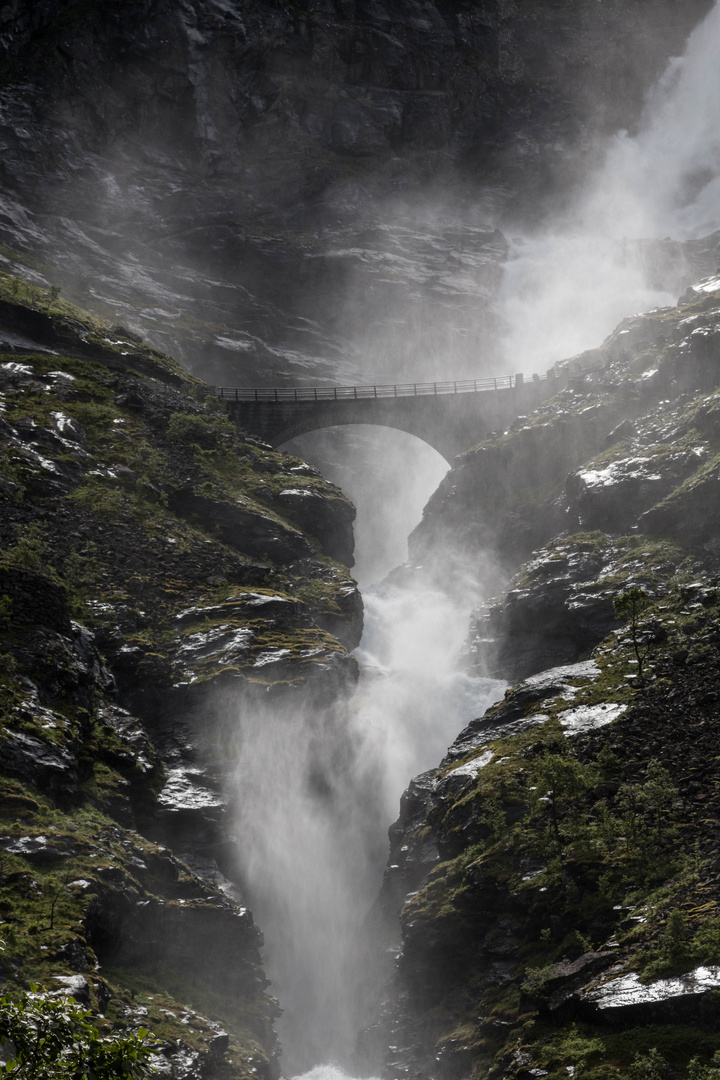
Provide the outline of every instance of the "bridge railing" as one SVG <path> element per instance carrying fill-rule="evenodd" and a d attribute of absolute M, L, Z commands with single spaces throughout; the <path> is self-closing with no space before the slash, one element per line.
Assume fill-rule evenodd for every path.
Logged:
<path fill-rule="evenodd" d="M 281 402 L 333 401 L 367 399 L 412 397 L 481 392 L 510 388 L 523 383 L 522 376 L 502 376 L 497 378 L 362 386 L 339 386 L 307 388 L 241 388 L 219 387 L 218 394 L 221 399 L 232 401 Z M 532 381 L 539 381 L 536 375 Z"/>

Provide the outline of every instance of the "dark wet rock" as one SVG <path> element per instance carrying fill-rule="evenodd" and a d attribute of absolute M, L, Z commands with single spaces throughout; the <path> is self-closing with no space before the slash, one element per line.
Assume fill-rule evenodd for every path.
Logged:
<path fill-rule="evenodd" d="M 278 562 L 286 564 L 313 555 L 312 546 L 303 533 L 282 522 L 237 501 L 233 502 L 215 500 L 199 494 L 191 489 L 177 489 L 170 495 L 169 504 L 175 512 L 192 520 L 201 520 L 209 527 L 216 530 L 226 544 L 251 555 L 265 555 Z"/>
<path fill-rule="evenodd" d="M 267 984 L 259 972 L 259 946 L 261 938 L 249 912 L 220 901 L 201 896 L 197 898 L 167 903 L 144 899 L 133 903 L 129 897 L 123 898 L 115 914 L 117 922 L 109 923 L 107 917 L 110 912 L 98 910 L 97 917 L 100 922 L 95 928 L 96 948 L 107 962 L 110 958 L 117 963 L 128 963 L 144 968 L 161 960 L 187 976 L 196 976 L 214 971 L 228 992 L 241 997 L 258 988 L 264 989 Z"/>
<path fill-rule="evenodd" d="M 501 603 L 487 608 L 476 617 L 471 631 L 470 654 L 475 660 L 476 669 L 485 674 L 516 679 L 545 668 L 551 661 L 572 662 L 585 655 L 619 623 L 613 609 L 613 599 L 617 591 L 600 581 L 603 560 L 587 559 L 584 553 L 571 552 L 566 562 L 558 568 L 560 560 L 552 559 L 547 568 L 548 576 L 540 574 L 527 585 L 511 589 Z"/>
<path fill-rule="evenodd" d="M 458 760 L 468 753 L 481 748 L 493 740 L 507 735 L 518 734 L 529 726 L 544 722 L 547 716 L 542 713 L 542 704 L 560 696 L 569 700 L 575 695 L 577 686 L 597 678 L 601 672 L 594 660 L 556 667 L 527 678 L 505 694 L 505 700 L 488 714 L 471 722 L 458 736 L 450 748 L 442 764 L 446 765 Z"/>
<path fill-rule="evenodd" d="M 684 306 L 695 304 L 700 300 L 704 300 L 713 297 L 717 298 L 717 294 L 720 294 L 720 274 L 716 273 L 694 283 L 688 288 L 679 301 L 679 305 Z M 720 233 L 716 233 L 706 239 L 710 242 L 715 241 L 715 252 L 720 246 Z"/>
<path fill-rule="evenodd" d="M 191 848 L 207 849 L 222 842 L 225 836 L 227 801 L 218 791 L 207 786 L 209 778 L 206 770 L 192 762 L 165 768 L 165 782 L 159 793 L 152 832 L 165 842 L 174 844 L 183 843 Z"/>
<path fill-rule="evenodd" d="M 9 598 L 12 605 L 11 612 L 13 621 L 26 626 L 43 626 L 67 636 L 72 632 L 66 590 L 45 574 L 18 567 L 0 566 L 0 594 Z"/>
<path fill-rule="evenodd" d="M 28 387 L 34 382 L 34 370 L 32 366 L 18 361 L 6 361 L 0 364 L 0 388 L 4 391 L 8 389 L 12 390 L 24 387 Z"/>
<path fill-rule="evenodd" d="M 364 323 L 342 303 L 357 263 L 376 264 L 412 244 L 420 249 L 432 235 L 440 251 L 433 279 L 419 288 L 400 257 L 380 279 L 395 311 L 400 296 L 407 326 L 420 318 L 432 334 L 448 303 L 453 305 L 454 350 L 469 368 L 477 351 L 477 296 L 499 264 L 488 258 L 478 275 L 472 262 L 483 250 L 463 211 L 450 214 L 452 227 L 420 212 L 409 227 L 388 231 L 384 202 L 439 182 L 473 208 L 477 176 L 491 180 L 506 203 L 525 191 L 535 214 L 539 200 L 583 174 L 600 136 L 633 125 L 649 85 L 709 6 L 709 0 L 653 0 L 649 14 L 617 0 L 576 10 L 544 1 L 529 8 L 503 2 L 467 8 L 444 4 L 346 5 L 337 0 L 307 11 L 265 3 L 246 9 L 205 2 L 150 5 L 142 1 L 128 9 L 121 4 L 95 5 L 87 13 L 69 3 L 5 4 L 0 47 L 8 69 L 0 143 L 4 162 L 2 242 L 55 267 L 64 291 L 92 294 L 113 310 L 114 361 L 137 370 L 151 370 L 136 342 L 138 329 L 221 384 L 242 365 L 245 375 L 326 373 L 328 362 L 348 371 L 358 362 L 340 338 L 349 318 Z M 60 320 L 55 314 L 15 327 L 15 335 L 42 345 Z M 67 325 L 64 349 L 98 347 Z M 359 274 L 363 300 L 378 274 Z M 448 244 L 456 263 L 443 258 Z"/>
<path fill-rule="evenodd" d="M 301 603 L 293 597 L 246 591 L 230 597 L 215 605 L 193 606 L 180 610 L 173 618 L 179 628 L 208 621 L 227 620 L 239 621 L 261 618 L 268 621 L 273 621 L 279 618 L 286 621 L 300 620 L 303 616 Z"/>
<path fill-rule="evenodd" d="M 54 958 L 68 963 L 76 972 L 84 972 L 88 971 L 90 966 L 87 953 L 87 947 L 78 937 L 73 940 L 65 943 L 58 948 Z"/>
<path fill-rule="evenodd" d="M 4 838 L 0 839 L 0 846 L 9 854 L 20 855 L 31 863 L 42 865 L 51 865 L 73 856 L 73 848 L 65 843 L 57 841 L 45 835 L 22 836 L 14 839 Z"/>
<path fill-rule="evenodd" d="M 468 570 L 468 552 L 484 550 L 490 557 L 483 584 L 489 592 L 503 580 L 499 570 L 515 567 L 529 557 L 530 553 L 568 526 L 568 513 L 561 499 L 567 476 L 600 449 L 609 433 L 628 411 L 620 402 L 606 399 L 586 414 L 573 410 L 573 391 L 566 391 L 536 413 L 533 421 L 524 420 L 513 433 L 490 439 L 456 458 L 455 465 L 443 480 L 423 511 L 423 520 L 409 538 L 410 562 L 435 568 L 435 551 L 443 551 L 443 576 L 462 591 Z M 519 503 L 517 491 L 527 491 L 528 498 Z M 544 418 L 546 411 L 556 422 Z"/>
<path fill-rule="evenodd" d="M 202 670 L 202 666 L 208 662 L 223 667 L 246 663 L 249 659 L 255 634 L 253 629 L 232 623 L 215 625 L 212 629 L 198 631 L 184 635 L 174 651 L 173 660 L 184 678 L 192 678 L 193 674 Z"/>
<path fill-rule="evenodd" d="M 579 527 L 588 530 L 600 529 L 619 533 L 627 531 L 644 511 L 664 498 L 697 469 L 704 456 L 701 452 L 690 451 L 667 455 L 662 459 L 652 455 L 618 458 L 604 467 L 579 471 L 568 478 L 566 489 L 569 506 L 577 517 Z"/>
<path fill-rule="evenodd" d="M 60 983 L 61 987 L 58 992 L 66 996 L 71 997 L 80 1004 L 87 1007 L 90 1003 L 90 989 L 86 979 L 82 974 L 67 976 L 53 976 L 54 982 Z"/>
<path fill-rule="evenodd" d="M 354 538 L 352 528 L 356 508 L 338 491 L 336 499 L 307 488 L 285 488 L 278 493 L 273 501 L 281 513 L 295 523 L 305 533 L 317 538 L 321 549 L 325 554 L 349 567 L 353 565 Z"/>
<path fill-rule="evenodd" d="M 638 528 L 649 536 L 671 537 L 692 550 L 699 549 L 713 555 L 718 552 L 720 531 L 720 508 L 718 504 L 717 493 L 720 486 L 720 468 L 716 466 L 702 471 L 688 483 L 671 493 L 663 501 L 647 510 L 639 519 Z"/>
<path fill-rule="evenodd" d="M 61 438 L 67 442 L 76 443 L 80 446 L 85 446 L 87 442 L 87 435 L 82 425 L 75 419 L 62 412 L 57 411 L 51 414 L 52 424 L 53 428 Z"/>
<path fill-rule="evenodd" d="M 124 748 L 116 752 L 116 758 L 127 764 L 132 763 L 133 768 L 149 773 L 155 766 L 155 753 L 147 731 L 138 719 L 116 705 L 109 703 L 98 708 L 97 713 L 99 720 L 113 729 Z"/>
<path fill-rule="evenodd" d="M 356 648 L 362 636 L 364 609 L 362 595 L 356 584 L 352 582 L 333 592 L 333 605 L 323 610 L 316 610 L 313 617 L 316 625 L 334 636 L 349 650 Z"/>
<path fill-rule="evenodd" d="M 636 538 L 581 537 L 560 539 L 535 553 L 501 599 L 490 602 L 473 615 L 466 656 L 471 668 L 479 673 L 517 679 L 545 668 L 552 661 L 572 663 L 587 655 L 612 630 L 621 624 L 612 604 L 620 592 L 618 581 L 623 580 L 652 590 L 656 576 L 672 572 L 682 557 L 653 552 L 647 555 Z"/>
<path fill-rule="evenodd" d="M 10 775 L 16 776 L 40 788 L 47 788 L 57 793 L 72 790 L 78 779 L 78 774 L 76 760 L 69 750 L 21 732 L 4 731 L 0 736 L 0 748 L 4 767 Z"/>
<path fill-rule="evenodd" d="M 573 961 L 565 960 L 550 966 L 543 974 L 541 991 L 542 1007 L 548 1011 L 558 1014 L 575 992 L 580 989 L 590 978 L 595 977 L 615 965 L 617 960 L 617 953 L 611 950 L 596 952 L 592 951 L 583 954 Z"/>
<path fill-rule="evenodd" d="M 591 661 L 556 668 L 527 679 L 507 693 L 504 701 L 487 715 L 471 722 L 458 736 L 438 768 L 414 777 L 402 797 L 399 818 L 389 829 L 390 852 L 381 890 L 381 907 L 386 917 L 401 910 L 403 901 L 421 885 L 440 860 L 451 856 L 449 838 L 426 826 L 436 815 L 439 808 L 460 798 L 463 791 L 471 788 L 479 773 L 493 758 L 493 752 L 486 748 L 495 740 L 520 733 L 547 721 L 547 714 L 540 710 L 559 697 L 571 700 L 578 687 L 592 681 L 601 674 L 596 664 Z M 609 715 L 595 717 L 595 723 L 585 716 L 586 728 L 582 726 L 581 718 L 568 719 L 568 734 L 574 734 L 616 718 L 620 713 L 612 710 Z"/>
<path fill-rule="evenodd" d="M 413 835 L 416 828 L 425 822 L 428 813 L 433 804 L 438 770 L 432 770 L 415 777 L 401 797 L 399 819 L 389 828 L 390 851 L 381 889 L 382 904 L 388 923 L 397 914 L 406 896 L 418 887 L 439 859 L 436 840 L 433 836 L 419 837 Z"/>
<path fill-rule="evenodd" d="M 189 867 L 195 875 L 202 880 L 210 883 L 229 899 L 238 906 L 242 906 L 243 902 L 242 893 L 238 886 L 226 877 L 219 868 L 218 862 L 205 851 L 200 853 L 194 852 L 183 852 L 181 856 L 183 863 Z"/>
<path fill-rule="evenodd" d="M 148 376 L 161 379 L 179 387 L 183 380 L 147 348 L 131 345 L 124 351 L 110 347 L 111 343 L 90 335 L 84 325 L 75 320 L 0 299 L 0 323 L 12 332 L 21 335 L 32 343 L 72 356 L 88 357 L 101 360 L 116 369 L 140 372 Z"/>

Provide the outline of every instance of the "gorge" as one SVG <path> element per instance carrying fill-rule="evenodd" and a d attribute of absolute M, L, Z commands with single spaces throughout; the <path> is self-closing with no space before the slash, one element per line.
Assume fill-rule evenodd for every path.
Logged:
<path fill-rule="evenodd" d="M 719 5 L 708 2 L 344 2 L 12 0 L 0 9 L 0 436 L 0 977 L 7 993 L 34 984 L 89 1005 L 105 1033 L 150 1028 L 155 1074 L 185 1080 L 274 1080 L 281 1075 L 434 1078 L 718 1080 L 720 965 L 718 747 L 718 352 L 720 309 Z M 471 438 L 450 466 L 413 436 L 362 425 L 303 434 L 277 450 L 234 422 L 213 384 L 290 388 L 498 377 L 552 370 L 558 389 Z"/>

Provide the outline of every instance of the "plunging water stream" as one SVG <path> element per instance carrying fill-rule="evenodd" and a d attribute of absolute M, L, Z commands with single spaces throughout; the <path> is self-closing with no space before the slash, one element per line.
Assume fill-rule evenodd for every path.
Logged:
<path fill-rule="evenodd" d="M 255 915 L 266 936 L 265 963 L 285 1013 L 280 1025 L 287 1074 L 311 1070 L 305 1080 L 337 1080 L 335 1065 L 353 1069 L 356 1034 L 379 1000 L 380 965 L 366 918 L 377 893 L 386 851 L 386 829 L 396 816 L 399 796 L 413 774 L 436 765 L 459 730 L 501 693 L 502 684 L 471 679 L 457 670 L 456 658 L 465 635 L 471 596 L 464 606 L 418 580 L 412 589 L 388 582 L 365 589 L 366 629 L 358 654 L 362 677 L 355 697 L 329 707 L 268 708 L 244 720 L 237 774 L 244 867 Z M 516 244 L 498 302 L 508 327 L 507 354 L 514 369 L 532 370 L 596 345 L 623 316 L 674 300 L 687 267 L 681 253 L 658 271 L 637 239 L 656 239 L 670 233 L 678 240 L 707 233 L 720 225 L 720 132 L 716 117 L 720 91 L 720 7 L 718 3 L 689 43 L 686 55 L 672 64 L 651 97 L 641 132 L 633 138 L 622 132 L 611 143 L 605 165 L 576 202 L 572 220 L 549 225 Z M 436 475 L 425 484 L 425 499 L 437 481 Z M 381 530 L 401 528 L 385 519 Z"/>
<path fill-rule="evenodd" d="M 300 1072 L 328 1060 L 352 1069 L 359 1030 L 374 1018 L 383 959 L 369 914 L 378 892 L 387 855 L 387 827 L 397 816 L 400 795 L 413 775 L 436 765 L 460 728 L 487 707 L 505 687 L 497 681 L 471 678 L 455 670 L 466 631 L 471 595 L 465 611 L 438 590 L 418 579 L 413 587 L 388 581 L 364 588 L 365 630 L 356 654 L 361 671 L 357 691 L 351 699 L 320 708 L 271 709 L 244 719 L 238 773 L 242 847 L 255 917 L 266 935 L 265 965 L 285 1013 L 278 1026 L 285 1053 L 283 1064 L 288 1073 Z M 396 520 L 407 521 L 408 508 L 395 499 Z M 415 492 L 415 513 L 431 492 Z"/>

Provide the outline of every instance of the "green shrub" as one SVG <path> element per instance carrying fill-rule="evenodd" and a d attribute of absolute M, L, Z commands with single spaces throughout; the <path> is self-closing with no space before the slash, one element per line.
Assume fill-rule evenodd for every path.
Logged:
<path fill-rule="evenodd" d="M 103 1038 L 92 1022 L 92 1014 L 71 1001 L 42 994 L 34 987 L 30 993 L 23 993 L 15 1001 L 9 994 L 0 999 L 0 1044 L 4 1044 L 5 1063 L 2 1076 L 16 1080 L 135 1080 L 157 1073 L 147 1062 L 152 1050 L 146 1030 L 141 1028 L 136 1035 L 131 1033 Z"/>
<path fill-rule="evenodd" d="M 167 433 L 170 438 L 174 441 L 197 447 L 201 449 L 218 449 L 224 437 L 236 434 L 236 429 L 228 417 L 221 415 L 213 415 L 178 413 L 169 418 Z"/>
<path fill-rule="evenodd" d="M 36 523 L 30 523 L 24 527 L 18 539 L 0 558 L 3 563 L 38 572 L 45 572 L 48 568 L 44 558 L 47 541 L 47 531 L 45 527 Z"/>
<path fill-rule="evenodd" d="M 646 1055 L 637 1054 L 630 1068 L 629 1073 L 631 1080 L 665 1080 L 668 1076 L 668 1064 L 664 1057 L 656 1048 L 652 1048 Z"/>

